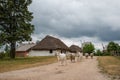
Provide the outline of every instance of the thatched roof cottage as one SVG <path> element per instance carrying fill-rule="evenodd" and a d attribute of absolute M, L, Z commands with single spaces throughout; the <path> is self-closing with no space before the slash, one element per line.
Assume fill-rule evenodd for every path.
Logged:
<path fill-rule="evenodd" d="M 29 54 L 29 56 L 51 56 L 56 55 L 53 53 L 56 53 L 54 52 L 59 50 L 60 51 L 68 51 L 69 48 L 59 39 L 51 36 L 47 36 L 43 39 L 37 44 L 32 48 L 32 50 Z"/>
<path fill-rule="evenodd" d="M 82 50 L 79 46 L 75 45 L 71 45 L 69 48 L 70 52 L 76 53 L 77 52 L 82 52 Z"/>

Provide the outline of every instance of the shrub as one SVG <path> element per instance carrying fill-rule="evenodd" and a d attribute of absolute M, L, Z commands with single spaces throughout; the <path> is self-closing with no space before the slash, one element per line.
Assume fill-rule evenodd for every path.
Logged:
<path fill-rule="evenodd" d="M 2 59 L 6 56 L 5 55 L 2 51 L 0 54 L 0 59 Z"/>

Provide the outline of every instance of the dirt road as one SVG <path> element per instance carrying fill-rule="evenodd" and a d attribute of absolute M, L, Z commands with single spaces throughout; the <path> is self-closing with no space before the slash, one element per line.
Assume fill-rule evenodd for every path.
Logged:
<path fill-rule="evenodd" d="M 79 62 L 73 63 L 72 64 L 69 60 L 67 66 L 60 66 L 59 63 L 55 63 L 47 65 L 31 68 L 27 69 L 12 71 L 10 72 L 0 73 L 0 80 L 111 80 L 109 79 L 108 78 L 108 77 L 101 73 L 100 74 L 100 69 L 99 71 L 98 66 L 97 57 L 95 57 L 92 59 L 88 58 L 88 59 L 83 58 L 83 60 Z"/>

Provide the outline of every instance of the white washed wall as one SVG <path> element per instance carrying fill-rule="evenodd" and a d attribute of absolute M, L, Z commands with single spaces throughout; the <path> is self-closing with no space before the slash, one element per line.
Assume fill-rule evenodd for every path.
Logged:
<path fill-rule="evenodd" d="M 39 51 L 31 50 L 28 55 L 29 56 L 55 56 L 55 51 L 52 52 L 54 53 L 50 53 L 49 51 Z"/>

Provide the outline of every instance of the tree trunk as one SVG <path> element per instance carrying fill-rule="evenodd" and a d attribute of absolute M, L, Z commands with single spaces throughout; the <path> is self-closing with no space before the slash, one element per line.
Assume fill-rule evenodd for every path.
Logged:
<path fill-rule="evenodd" d="M 16 44 L 16 42 L 11 42 L 10 47 L 11 47 L 10 52 L 10 58 L 13 59 L 15 58 Z"/>

